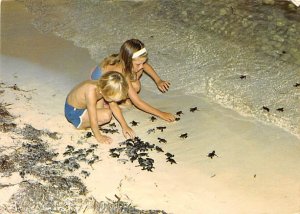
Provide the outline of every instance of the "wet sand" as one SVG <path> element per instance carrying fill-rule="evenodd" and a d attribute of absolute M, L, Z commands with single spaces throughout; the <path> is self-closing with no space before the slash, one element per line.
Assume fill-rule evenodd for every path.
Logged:
<path fill-rule="evenodd" d="M 184 113 L 179 121 L 169 124 L 159 120 L 151 123 L 149 115 L 133 108 L 123 111 L 128 124 L 132 119 L 141 123 L 133 129 L 141 139 L 160 146 L 164 151 L 175 155 L 176 164 L 167 163 L 163 153 L 150 152 L 155 161 L 153 172 L 143 171 L 133 163 L 124 164 L 109 156 L 109 149 L 118 146 L 118 142 L 124 141 L 122 134 L 111 135 L 115 142 L 111 145 L 100 145 L 99 151 L 100 161 L 86 168 L 91 174 L 83 180 L 89 192 L 97 201 L 106 200 L 106 197 L 113 198 L 115 194 L 142 209 L 160 209 L 170 213 L 300 213 L 300 173 L 298 169 L 300 164 L 299 152 L 300 148 L 299 139 L 278 127 L 267 125 L 250 118 L 243 117 L 232 111 L 214 103 L 204 96 L 178 96 L 181 91 L 171 90 L 162 96 L 142 89 L 141 96 L 150 103 L 163 110 L 175 113 L 181 109 Z M 10 86 L 17 84 L 20 88 L 29 92 L 16 91 L 4 87 L 5 92 L 1 96 L 1 102 L 11 103 L 10 112 L 18 117 L 14 121 L 19 125 L 30 124 L 34 127 L 61 133 L 62 139 L 49 141 L 49 146 L 62 154 L 67 145 L 79 146 L 78 142 L 88 131 L 76 131 L 63 117 L 63 104 L 68 91 L 78 82 L 87 77 L 90 69 L 95 63 L 88 54 L 87 50 L 76 47 L 71 43 L 49 34 L 41 34 L 30 25 L 31 17 L 20 3 L 9 2 L 2 5 L 1 54 L 1 81 Z M 17 186 L 0 188 L 1 206 L 5 205 L 9 195 L 18 190 Z M 0 139 L 1 145 L 17 144 L 9 133 L 1 133 Z M 0 184 L 16 183 L 22 180 L 17 175 L 8 179 L 0 176 Z M 163 133 L 156 129 L 155 133 L 147 134 L 147 130 L 158 126 L 167 126 Z M 214 150 L 218 156 L 211 159 L 206 155 Z M 164 144 L 158 142 L 157 137 L 165 138 L 168 142 Z M 188 138 L 182 140 L 179 136 L 184 133 L 188 133 Z M 88 138 L 85 143 L 96 143 L 93 138 Z M 190 112 L 190 107 L 197 107 L 200 111 Z"/>

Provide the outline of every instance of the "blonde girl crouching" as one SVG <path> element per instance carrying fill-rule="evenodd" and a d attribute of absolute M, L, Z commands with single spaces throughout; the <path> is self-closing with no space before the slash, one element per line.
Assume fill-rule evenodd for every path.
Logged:
<path fill-rule="evenodd" d="M 120 124 L 125 138 L 133 138 L 135 135 L 134 131 L 128 126 L 117 103 L 127 98 L 129 86 L 123 75 L 118 72 L 113 71 L 105 74 L 98 80 L 87 80 L 82 82 L 73 88 L 68 95 L 65 104 L 65 116 L 69 122 L 73 124 L 78 129 L 82 129 L 91 128 L 96 140 L 101 143 L 111 143 L 113 139 L 100 133 L 99 126 L 103 125 L 110 122 L 113 114 Z M 102 100 L 109 104 L 109 108 L 104 108 L 104 106 L 97 106 L 97 102 Z"/>

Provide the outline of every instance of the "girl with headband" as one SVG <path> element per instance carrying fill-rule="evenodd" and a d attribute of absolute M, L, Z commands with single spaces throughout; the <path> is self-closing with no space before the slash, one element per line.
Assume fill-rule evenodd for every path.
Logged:
<path fill-rule="evenodd" d="M 140 78 L 144 71 L 154 80 L 157 86 L 162 92 L 166 92 L 170 85 L 170 83 L 161 79 L 154 70 L 147 62 L 148 58 L 147 50 L 142 42 L 136 39 L 130 39 L 123 43 L 123 45 L 121 46 L 119 54 L 114 54 L 106 58 L 97 66 L 92 70 L 91 75 L 91 79 L 95 80 L 100 78 L 102 74 L 111 71 L 118 71 L 124 75 L 129 85 L 128 96 L 131 101 L 135 106 L 141 110 L 159 117 L 167 121 L 171 122 L 175 120 L 174 114 L 169 113 L 160 111 L 147 103 L 140 98 L 138 94 L 141 88 Z"/>

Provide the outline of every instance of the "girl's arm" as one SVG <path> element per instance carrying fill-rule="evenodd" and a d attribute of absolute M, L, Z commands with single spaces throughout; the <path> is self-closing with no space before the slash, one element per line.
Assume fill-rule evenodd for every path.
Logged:
<path fill-rule="evenodd" d="M 110 101 L 109 106 L 113 114 L 120 124 L 121 125 L 123 134 L 126 139 L 128 135 L 132 140 L 135 136 L 135 134 L 134 132 L 127 124 L 120 108 L 117 103 L 113 102 L 111 102 Z"/>
<path fill-rule="evenodd" d="M 164 92 L 168 91 L 169 87 L 170 87 L 170 83 L 167 81 L 161 80 L 161 79 L 155 71 L 152 66 L 147 63 L 145 63 L 144 66 L 144 70 L 155 82 L 160 91 Z"/>
<path fill-rule="evenodd" d="M 129 84 L 128 96 L 135 106 L 141 110 L 159 117 L 167 121 L 171 122 L 175 120 L 175 118 L 173 114 L 165 112 L 160 111 L 160 110 L 153 107 L 141 99 L 136 92 L 133 87 L 129 78 L 127 78 L 128 86 Z"/>
<path fill-rule="evenodd" d="M 94 135 L 94 136 L 98 142 L 103 143 L 111 143 L 112 141 L 112 139 L 106 136 L 101 134 L 98 126 L 97 115 L 97 109 L 96 107 L 97 101 L 96 97 L 95 92 L 91 92 L 86 94 L 86 98 L 87 108 L 90 124 L 90 126 Z"/>

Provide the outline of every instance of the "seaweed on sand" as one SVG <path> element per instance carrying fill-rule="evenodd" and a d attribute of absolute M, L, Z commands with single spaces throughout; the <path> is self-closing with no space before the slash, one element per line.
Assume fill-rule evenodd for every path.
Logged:
<path fill-rule="evenodd" d="M 10 114 L 6 108 L 6 106 L 8 106 L 11 104 L 2 103 L 1 101 L 0 106 L 0 131 L 3 132 L 8 132 L 16 128 L 16 124 L 11 121 L 14 119 L 13 115 Z"/>
<path fill-rule="evenodd" d="M 164 211 L 154 210 L 147 210 L 145 211 L 136 209 L 135 206 L 121 200 L 111 200 L 98 202 L 92 196 L 88 195 L 88 191 L 81 179 L 73 174 L 73 171 L 68 170 L 68 165 L 64 161 L 57 158 L 58 154 L 51 150 L 46 142 L 39 138 L 45 135 L 56 140 L 58 133 L 53 133 L 46 131 L 36 129 L 30 125 L 26 125 L 21 129 L 17 127 L 9 131 L 15 134 L 14 140 L 17 141 L 14 146 L 5 146 L 5 142 L 1 142 L 0 147 L 0 177 L 5 177 L 9 178 L 14 173 L 18 173 L 22 181 L 18 183 L 0 183 L 0 189 L 8 188 L 11 186 L 18 186 L 17 191 L 9 198 L 8 202 L 0 206 L 0 213 L 29 213 L 33 214 L 40 213 L 88 213 L 99 214 L 104 213 L 135 214 L 146 214 L 165 213 Z M 4 111 L 6 115 L 10 115 L 9 112 Z"/>

